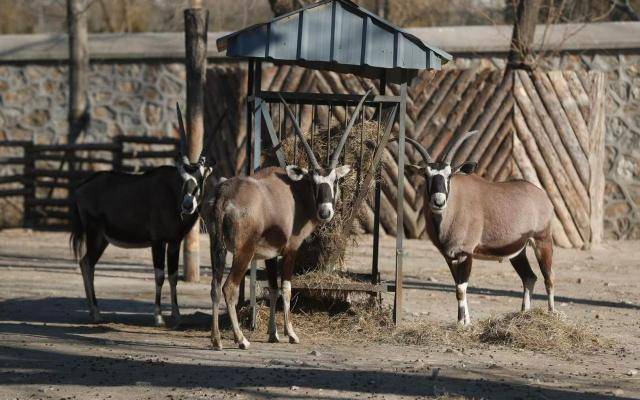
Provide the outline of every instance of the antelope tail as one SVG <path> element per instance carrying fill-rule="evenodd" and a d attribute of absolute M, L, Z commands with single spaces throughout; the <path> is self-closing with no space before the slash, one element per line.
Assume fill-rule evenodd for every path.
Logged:
<path fill-rule="evenodd" d="M 81 253 L 86 237 L 86 230 L 84 225 L 83 225 L 78 206 L 76 202 L 72 201 L 70 205 L 70 212 L 71 232 L 69 241 L 71 249 L 76 260 L 80 257 Z"/>
<path fill-rule="evenodd" d="M 218 269 L 223 272 L 227 251 L 225 241 L 225 217 L 224 206 L 225 202 L 223 196 L 218 196 L 215 201 L 215 206 L 214 204 L 212 222 L 210 225 L 210 245 L 212 249 L 212 258 L 211 260 L 213 273 Z"/>

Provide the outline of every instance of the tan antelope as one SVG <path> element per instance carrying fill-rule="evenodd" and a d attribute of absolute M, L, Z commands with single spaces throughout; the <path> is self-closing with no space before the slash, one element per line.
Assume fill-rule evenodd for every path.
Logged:
<path fill-rule="evenodd" d="M 311 166 L 311 171 L 292 164 L 285 168 L 268 167 L 258 171 L 251 177 L 234 177 L 219 184 L 209 200 L 205 202 L 201 213 L 210 234 L 212 269 L 213 274 L 211 292 L 213 306 L 211 339 L 214 349 L 220 350 L 222 346 L 218 323 L 220 298 L 224 295 L 236 342 L 241 349 L 247 349 L 250 344 L 239 328 L 236 311 L 239 284 L 244 277 L 252 259 L 265 259 L 269 279 L 270 299 L 269 342 L 279 342 L 275 317 L 278 294 L 276 256 L 283 256 L 281 283 L 285 331 L 291 343 L 298 343 L 299 339 L 293 329 L 290 317 L 291 281 L 297 251 L 302 243 L 315 229 L 319 224 L 329 222 L 334 217 L 336 201 L 339 197 L 339 180 L 350 171 L 350 165 L 336 166 L 350 128 L 346 128 L 327 169 L 321 167 L 287 106 L 295 127 L 295 132 L 303 145 Z M 234 253 L 231 270 L 221 289 L 226 252 Z"/>
<path fill-rule="evenodd" d="M 424 212 L 428 236 L 444 257 L 454 278 L 458 303 L 458 323 L 468 325 L 470 321 L 466 293 L 473 258 L 495 260 L 509 259 L 522 281 L 524 288 L 522 310 L 530 309 L 531 297 L 537 277 L 531 268 L 526 255 L 526 244 L 531 243 L 544 278 L 548 299 L 549 310 L 554 312 L 554 275 L 552 269 L 552 255 L 553 251 L 550 225 L 553 215 L 553 206 L 545 192 L 529 182 L 522 180 L 494 183 L 473 174 L 478 163 L 467 161 L 455 167 L 451 166 L 454 155 L 463 142 L 478 131 L 472 131 L 458 137 L 441 161 L 434 161 L 420 143 L 410 138 L 406 140 L 417 148 L 425 162 L 420 165 L 407 165 L 408 173 L 422 176 L 426 179 Z"/>

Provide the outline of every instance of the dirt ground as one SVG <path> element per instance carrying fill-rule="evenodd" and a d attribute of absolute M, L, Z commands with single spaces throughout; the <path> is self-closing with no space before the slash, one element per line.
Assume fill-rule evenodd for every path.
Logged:
<path fill-rule="evenodd" d="M 80 399 L 279 398 L 283 399 L 402 398 L 527 398 L 554 399 L 640 398 L 640 367 L 640 242 L 608 242 L 589 252 L 555 249 L 556 305 L 570 320 L 591 325 L 602 337 L 613 340 L 613 348 L 597 354 L 549 354 L 485 345 L 453 349 L 444 344 L 426 347 L 365 343 L 346 336 L 325 340 L 300 331 L 300 345 L 266 343 L 266 337 L 253 337 L 250 351 L 237 350 L 228 339 L 224 351 L 216 352 L 210 349 L 209 332 L 210 310 L 207 239 L 202 237 L 203 280 L 199 284 L 178 283 L 183 327 L 177 330 L 153 327 L 154 287 L 150 251 L 108 248 L 96 270 L 96 292 L 105 323 L 98 325 L 89 323 L 81 276 L 69 252 L 67 234 L 7 230 L 0 233 L 0 399 Z M 445 327 L 455 322 L 457 305 L 449 270 L 430 243 L 408 240 L 405 262 L 405 316 L 410 319 L 429 319 Z M 472 321 L 520 309 L 521 283 L 509 263 L 475 262 L 468 294 Z M 348 264 L 358 271 L 368 270 L 372 237 L 364 236 L 350 252 Z M 393 278 L 394 238 L 383 238 L 381 264 L 383 278 Z M 545 306 L 544 288 L 539 279 L 533 306 Z M 169 314 L 168 282 L 163 293 L 164 313 Z M 393 297 L 385 295 L 383 300 L 388 303 Z"/>

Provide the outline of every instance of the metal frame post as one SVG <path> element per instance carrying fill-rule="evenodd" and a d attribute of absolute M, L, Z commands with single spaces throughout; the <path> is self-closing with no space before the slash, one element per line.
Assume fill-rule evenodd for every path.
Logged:
<path fill-rule="evenodd" d="M 373 240 L 372 265 L 372 284 L 376 284 L 379 283 L 379 240 L 380 218 L 381 192 L 380 174 L 377 171 L 376 176 L 374 192 L 374 217 Z M 386 95 L 386 83 L 387 85 L 386 73 L 383 73 L 380 79 L 380 87 L 379 91 L 380 95 Z M 380 123 L 382 120 L 382 114 L 383 108 L 380 104 L 378 111 L 378 129 L 380 129 Z"/>
<path fill-rule="evenodd" d="M 261 92 L 262 70 L 262 66 L 260 61 L 255 61 L 254 84 L 254 101 L 253 105 L 254 121 L 253 154 L 251 175 L 260 168 L 261 148 L 262 109 L 261 111 L 262 101 L 260 97 Z M 257 274 L 257 263 L 253 258 L 250 268 L 250 297 L 251 319 L 251 329 L 255 330 L 256 326 L 257 308 L 256 292 Z"/>
<path fill-rule="evenodd" d="M 396 249 L 396 272 L 395 276 L 396 284 L 394 302 L 394 309 L 393 318 L 396 325 L 400 324 L 402 320 L 403 272 L 403 246 L 404 228 L 403 223 L 404 211 L 404 171 L 405 149 L 405 125 L 406 109 L 407 87 L 406 79 L 403 79 L 404 83 L 401 85 L 398 142 L 398 172 L 397 195 L 397 206 L 396 204 L 397 220 Z"/>

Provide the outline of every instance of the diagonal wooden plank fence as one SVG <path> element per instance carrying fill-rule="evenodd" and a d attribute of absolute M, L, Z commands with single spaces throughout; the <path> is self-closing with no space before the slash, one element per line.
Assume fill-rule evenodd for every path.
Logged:
<path fill-rule="evenodd" d="M 478 173 L 489 180 L 500 181 L 512 178 L 523 178 L 545 189 L 554 204 L 553 236 L 556 244 L 563 247 L 585 248 L 601 240 L 604 184 L 604 74 L 597 72 L 555 71 L 535 72 L 482 69 L 453 69 L 441 71 L 424 71 L 410 87 L 407 108 L 407 135 L 423 143 L 433 157 L 437 157 L 445 152 L 452 138 L 469 130 L 477 129 L 482 133 L 468 141 L 457 153 L 454 164 L 469 159 L 479 162 Z M 207 126 L 212 126 L 222 114 L 227 113 L 213 154 L 219 162 L 221 175 L 228 176 L 242 173 L 246 167 L 246 100 L 247 70 L 235 64 L 213 66 L 208 70 L 205 109 Z M 329 93 L 363 93 L 370 87 L 379 92 L 372 81 L 351 76 L 287 66 L 275 67 L 264 67 L 263 90 Z M 398 175 L 398 166 L 394 159 L 395 150 L 393 142 L 386 152 L 380 178 L 382 185 L 380 225 L 387 234 L 396 235 L 395 187 Z M 405 186 L 404 233 L 409 238 L 426 237 L 426 232 L 421 212 L 424 205 L 421 178 L 409 178 Z M 297 110 L 303 129 L 309 129 L 313 118 L 318 123 L 345 124 L 350 109 L 336 106 L 301 107 Z M 369 233 L 373 230 L 373 199 L 369 198 L 359 220 L 362 230 Z M 278 129 L 289 130 L 279 110 L 270 110 Z M 419 154 L 409 145 L 407 151 L 409 162 L 419 162 Z M 398 94 L 398 87 L 388 85 L 387 93 Z M 375 110 L 367 109 L 365 118 L 373 118 Z"/>

